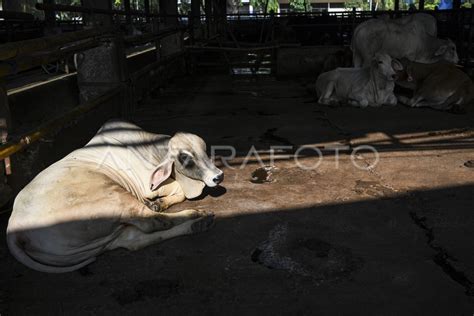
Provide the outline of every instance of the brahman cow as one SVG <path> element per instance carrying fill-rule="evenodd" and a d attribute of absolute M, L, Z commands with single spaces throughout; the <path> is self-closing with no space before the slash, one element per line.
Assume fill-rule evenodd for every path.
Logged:
<path fill-rule="evenodd" d="M 214 187 L 223 180 L 223 174 L 208 158 L 204 141 L 196 135 L 185 133 L 177 133 L 173 137 L 146 132 L 134 124 L 122 121 L 108 121 L 86 146 L 75 151 L 38 174 L 16 197 L 7 230 L 7 243 L 13 256 L 28 267 L 43 272 L 58 273 L 76 270 L 94 261 L 97 256 L 106 251 L 118 248 L 134 250 L 174 237 L 207 230 L 213 222 L 213 214 L 205 211 L 185 210 L 174 213 L 157 213 L 183 200 L 199 196 L 205 186 Z"/>
<path fill-rule="evenodd" d="M 474 85 L 470 77 L 454 65 L 449 63 L 441 63 L 427 64 L 412 62 L 407 59 L 402 59 L 403 70 L 398 72 L 398 78 L 396 82 L 399 85 L 414 90 L 413 97 L 409 98 L 402 96 L 397 97 L 400 102 L 412 107 L 429 107 L 442 110 L 448 110 L 454 107 L 458 107 L 462 108 L 466 105 L 472 104 L 474 100 Z"/>
<path fill-rule="evenodd" d="M 366 107 L 370 106 L 393 105 L 397 105 L 397 100 L 393 92 L 396 75 L 396 70 L 401 72 L 402 68 L 401 63 L 386 54 L 377 54 L 372 60 L 371 66 L 362 68 L 340 68 L 321 74 L 316 81 L 316 91 L 319 98 L 318 102 L 325 105 L 338 104 L 346 102 L 354 106 Z"/>
<path fill-rule="evenodd" d="M 354 31 L 351 44 L 351 48 L 353 53 L 353 62 L 355 67 L 368 66 L 372 57 L 377 53 L 385 53 L 394 58 L 407 58 L 414 61 L 426 63 L 431 63 L 443 60 L 453 63 L 458 63 L 458 57 L 455 44 L 450 39 L 438 39 L 436 36 L 436 19 L 428 14 L 418 13 L 399 19 L 392 20 L 386 19 L 371 19 L 358 25 Z"/>

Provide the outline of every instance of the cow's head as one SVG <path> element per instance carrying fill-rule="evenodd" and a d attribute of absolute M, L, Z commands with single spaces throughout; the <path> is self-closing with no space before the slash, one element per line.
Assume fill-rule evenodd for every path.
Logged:
<path fill-rule="evenodd" d="M 401 69 L 397 67 L 393 67 L 396 72 L 397 77 L 396 79 L 398 83 L 402 82 L 406 82 L 410 83 L 415 80 L 414 79 L 412 74 L 412 70 L 411 61 L 405 57 L 400 59 L 400 63 L 402 67 Z"/>
<path fill-rule="evenodd" d="M 397 79 L 397 72 L 402 71 L 404 66 L 396 59 L 392 59 L 389 55 L 385 54 L 377 54 L 373 57 L 371 67 L 377 72 L 379 76 L 389 81 L 393 81 Z"/>
<path fill-rule="evenodd" d="M 196 135 L 187 133 L 177 133 L 169 140 L 167 156 L 157 167 L 151 176 L 150 185 L 151 191 L 156 190 L 161 183 L 171 176 L 174 170 L 174 176 L 176 180 L 182 188 L 187 198 L 193 198 L 199 196 L 206 185 L 210 187 L 216 186 L 223 181 L 223 172 L 214 165 L 206 153 L 206 145 L 204 141 Z"/>
<path fill-rule="evenodd" d="M 443 40 L 445 39 L 440 39 L 439 42 L 440 44 L 438 48 L 435 52 L 434 54 L 437 60 L 443 60 L 456 64 L 460 61 L 459 60 L 457 53 L 456 46 L 450 39 Z"/>

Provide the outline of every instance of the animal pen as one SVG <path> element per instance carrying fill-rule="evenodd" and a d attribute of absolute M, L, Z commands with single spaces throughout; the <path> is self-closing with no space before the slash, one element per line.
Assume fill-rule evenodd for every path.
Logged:
<path fill-rule="evenodd" d="M 0 315 L 151 313 L 176 314 L 341 314 L 396 315 L 400 314 L 469 315 L 474 311 L 474 212 L 474 111 L 471 107 L 460 113 L 398 106 L 361 108 L 319 105 L 313 88 L 319 74 L 340 67 L 352 67 L 351 38 L 356 27 L 369 19 L 389 20 L 409 16 L 415 12 L 399 10 L 400 0 L 394 1 L 394 10 L 280 13 L 267 10 L 268 0 L 262 13 L 227 13 L 227 2 L 220 0 L 191 1 L 189 15 L 178 14 L 176 0 L 160 0 L 159 10 L 153 10 L 149 0 L 144 1 L 145 11 L 134 10 L 129 0 L 125 0 L 121 9 L 112 9 L 112 0 L 82 1 L 82 6 L 66 5 L 44 0 L 35 7 L 45 16 L 41 21 L 29 13 L 5 10 L 0 12 L 0 124 L 1 128 L 0 165 L 0 226 L 6 230 L 16 195 L 45 168 L 86 144 L 108 119 L 122 118 L 154 133 L 172 135 L 180 131 L 194 133 L 205 139 L 214 162 L 226 175 L 222 185 L 204 190 L 204 195 L 170 208 L 170 212 L 193 208 L 214 212 L 216 225 L 206 233 L 178 238 L 133 252 L 118 249 L 99 256 L 95 263 L 68 274 L 45 274 L 28 269 L 11 256 L 2 236 L 0 240 Z M 474 61 L 474 8 L 461 8 L 460 0 L 453 1 L 453 9 L 428 11 L 420 0 L 418 13 L 426 13 L 436 18 L 438 38 L 451 38 L 457 49 L 458 67 L 472 78 Z M 79 18 L 67 20 L 58 19 L 62 12 Z"/>

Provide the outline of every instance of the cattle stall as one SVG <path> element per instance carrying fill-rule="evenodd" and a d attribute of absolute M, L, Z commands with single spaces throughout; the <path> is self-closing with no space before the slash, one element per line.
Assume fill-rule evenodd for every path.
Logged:
<path fill-rule="evenodd" d="M 346 9 L 335 12 L 276 12 L 265 9 L 256 13 L 230 13 L 226 0 L 190 1 L 187 15 L 181 12 L 183 1 L 170 0 L 116 1 L 24 1 L 24 13 L 12 1 L 4 0 L 0 16 L 0 228 L 0 316 L 7 315 L 209 314 L 398 315 L 471 315 L 474 309 L 474 201 L 474 103 L 457 105 L 474 93 L 472 86 L 474 59 L 474 8 L 463 7 L 457 0 L 449 10 L 424 10 L 424 0 L 417 2 L 419 11 L 402 11 L 398 0 L 391 11 Z M 423 67 L 407 59 L 379 55 L 355 75 L 353 42 L 357 27 L 368 21 L 407 21 L 420 12 L 434 18 L 437 38 L 453 42 L 458 58 L 456 65 L 446 65 L 428 80 Z M 179 204 L 162 206 L 168 195 L 141 196 L 137 189 L 114 178 L 116 174 L 129 172 L 157 157 L 161 162 L 142 187 L 151 192 L 171 179 L 183 196 Z M 166 142 L 166 156 L 158 151 L 125 158 L 119 155 L 153 147 L 141 130 L 158 134 L 192 133 L 204 139 L 207 148 L 196 137 L 170 162 L 173 147 Z M 463 87 L 449 96 L 460 101 L 448 108 L 410 106 L 420 90 L 443 93 L 444 85 L 454 89 Z M 102 209 L 111 209 L 115 202 L 122 208 L 137 202 L 150 219 L 139 223 L 114 209 L 116 217 L 102 217 Z M 362 96 L 376 101 L 360 102 L 355 94 L 339 102 L 320 96 L 344 86 L 343 81 L 353 80 L 349 89 L 364 91 Z M 68 257 L 82 256 L 101 239 L 107 240 L 91 259 L 66 264 Z M 85 145 L 101 155 L 94 168 L 74 169 L 81 160 L 90 163 Z M 153 243 L 143 241 L 158 232 L 149 228 L 156 215 L 166 227 Z M 45 269 L 26 264 L 37 259 L 39 250 L 33 247 L 45 247 L 41 258 L 53 258 Z M 14 243 L 28 253 L 27 262 L 12 252 L 13 228 L 19 229 Z M 21 214 L 49 199 L 38 219 Z M 63 179 L 44 176 L 63 162 L 66 167 Z M 169 168 L 166 180 L 155 180 L 167 160 Z M 58 200 L 66 206 L 62 218 L 47 217 L 57 213 Z M 380 96 L 381 86 L 390 91 L 391 105 Z M 180 182 L 187 169 L 207 166 Z M 193 181 L 202 183 L 198 193 L 184 187 Z M 57 250 L 78 247 L 80 253 L 52 253 Z M 182 210 L 199 210 L 188 218 L 179 218 Z M 138 230 L 120 239 L 116 233 L 132 229 Z M 90 174 L 107 174 L 106 180 Z M 138 184 L 142 177 L 131 172 Z M 424 90 L 420 88 L 426 82 L 433 84 Z M 406 34 L 420 30 L 407 28 Z M 320 83 L 326 77 L 334 81 Z M 334 76 L 320 75 L 333 71 Z"/>

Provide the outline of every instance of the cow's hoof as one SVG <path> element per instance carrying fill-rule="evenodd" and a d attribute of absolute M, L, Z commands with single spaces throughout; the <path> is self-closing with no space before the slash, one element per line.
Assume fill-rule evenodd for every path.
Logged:
<path fill-rule="evenodd" d="M 146 206 L 153 211 L 157 212 L 161 212 L 167 209 L 162 199 L 157 199 L 156 201 L 152 201 L 146 200 L 145 203 Z"/>
<path fill-rule="evenodd" d="M 213 226 L 214 222 L 214 214 L 211 212 L 199 211 L 202 215 L 201 214 L 202 217 L 194 222 L 191 226 L 191 229 L 193 233 L 197 233 L 206 231 L 210 229 Z"/>

